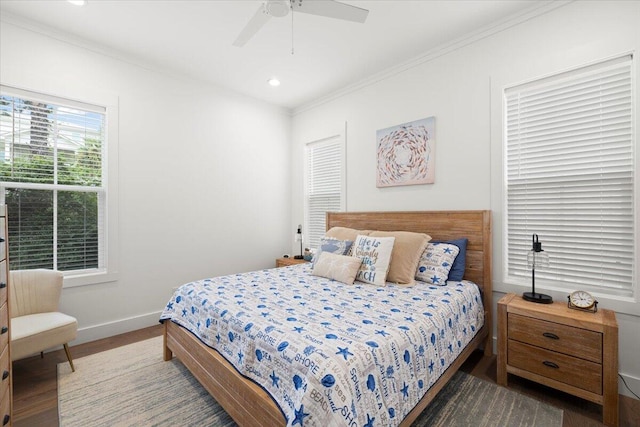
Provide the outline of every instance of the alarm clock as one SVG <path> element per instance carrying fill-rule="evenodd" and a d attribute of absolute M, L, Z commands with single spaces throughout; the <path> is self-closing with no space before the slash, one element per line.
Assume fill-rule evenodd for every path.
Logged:
<path fill-rule="evenodd" d="M 586 311 L 597 312 L 597 306 L 598 302 L 592 295 L 585 291 L 581 290 L 578 290 L 571 293 L 568 297 L 568 307 L 574 309 Z"/>

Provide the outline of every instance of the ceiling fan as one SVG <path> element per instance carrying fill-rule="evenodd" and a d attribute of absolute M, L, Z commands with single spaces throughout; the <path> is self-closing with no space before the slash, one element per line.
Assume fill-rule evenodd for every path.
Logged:
<path fill-rule="evenodd" d="M 356 22 L 364 23 L 368 14 L 368 10 L 331 0 L 265 0 L 245 27 L 233 43 L 234 46 L 241 47 L 245 45 L 265 24 L 272 17 L 280 18 L 288 15 L 290 11 L 299 12 Z"/>

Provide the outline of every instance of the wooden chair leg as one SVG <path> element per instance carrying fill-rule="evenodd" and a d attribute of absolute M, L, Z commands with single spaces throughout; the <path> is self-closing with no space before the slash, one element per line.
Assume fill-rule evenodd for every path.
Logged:
<path fill-rule="evenodd" d="M 63 346 L 68 360 L 71 368 L 73 373 L 75 370 L 70 352 L 67 342 Z"/>

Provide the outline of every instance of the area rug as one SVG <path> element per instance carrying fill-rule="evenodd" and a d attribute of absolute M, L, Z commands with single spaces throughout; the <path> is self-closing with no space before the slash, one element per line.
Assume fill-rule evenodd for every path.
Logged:
<path fill-rule="evenodd" d="M 164 426 L 231 427 L 237 425 L 176 358 L 169 362 L 162 361 L 162 336 L 74 360 L 76 372 L 72 373 L 67 362 L 58 365 L 59 422 L 62 427 Z M 547 427 L 562 426 L 562 410 L 459 371 L 412 426 L 419 427 L 508 426 L 512 427 L 541 426 Z"/>

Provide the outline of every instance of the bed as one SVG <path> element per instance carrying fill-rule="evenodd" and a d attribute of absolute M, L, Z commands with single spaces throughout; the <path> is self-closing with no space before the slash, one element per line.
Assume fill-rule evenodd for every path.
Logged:
<path fill-rule="evenodd" d="M 395 425 L 408 426 L 416 419 L 474 350 L 484 348 L 485 355 L 491 355 L 491 301 L 492 297 L 491 278 L 491 220 L 490 211 L 426 211 L 422 212 L 383 212 L 327 213 L 327 229 L 334 227 L 346 227 L 363 230 L 398 231 L 409 231 L 429 234 L 433 240 L 451 240 L 462 237 L 468 238 L 467 259 L 463 282 L 472 281 L 480 291 L 475 299 L 482 298 L 482 322 L 463 346 L 459 339 L 455 359 L 447 362 L 433 384 L 425 384 L 426 392 L 422 390 L 418 401 L 410 403 L 412 409 L 399 411 L 397 419 L 393 419 L 394 409 L 384 407 L 382 418 L 378 413 L 376 425 Z M 164 360 L 170 360 L 175 354 L 233 419 L 241 426 L 283 426 L 288 424 L 284 414 L 289 397 L 285 392 L 285 400 L 278 394 L 279 405 L 265 389 L 280 385 L 274 378 L 259 385 L 259 378 L 265 377 L 265 373 L 253 372 L 255 381 L 240 373 L 237 367 L 245 355 L 259 354 L 263 359 L 267 353 L 257 348 L 235 354 L 221 347 L 218 351 L 205 344 L 207 337 L 197 337 L 194 332 L 201 327 L 200 322 L 191 324 L 176 317 L 173 321 L 164 321 Z M 219 286 L 223 302 L 230 302 L 234 296 L 224 294 L 225 290 L 220 281 L 233 282 L 239 289 L 237 297 L 244 295 L 244 291 L 272 286 L 271 280 L 276 276 L 285 276 L 294 281 L 306 282 L 309 266 L 294 266 L 283 269 L 266 270 L 261 273 L 246 273 L 226 278 L 206 279 L 203 283 L 210 288 Z M 329 384 L 324 383 L 329 376 L 322 374 L 318 377 L 325 387 L 333 387 L 333 399 L 330 391 L 312 396 L 320 406 L 329 407 L 332 401 L 345 400 L 344 395 L 335 393 L 346 388 L 338 388 L 339 378 L 332 378 Z M 369 299 L 375 298 L 372 288 L 360 287 L 363 291 L 330 285 L 324 290 L 333 296 L 325 305 L 325 309 L 332 310 L 331 305 L 340 301 L 346 306 L 350 304 L 344 297 L 350 292 L 369 292 Z M 366 345 L 372 346 L 376 343 L 369 339 L 362 343 L 352 343 L 350 351 L 346 345 L 338 346 L 337 359 L 346 361 L 348 356 L 353 360 L 368 351 L 364 351 Z M 289 425 L 317 425 L 301 405 L 290 403 Z M 357 409 L 354 405 L 355 396 L 349 396 L 343 410 L 338 407 L 329 408 L 327 412 L 344 413 L 343 425 L 356 425 L 353 415 Z M 309 344 L 303 354 L 312 353 L 322 359 L 301 358 L 310 370 L 317 368 L 318 360 L 331 357 Z M 306 389 L 307 379 L 302 375 L 294 375 L 295 388 Z M 291 347 L 280 355 L 273 351 L 274 361 L 298 356 L 301 352 L 284 355 Z M 195 287 L 182 289 L 185 297 L 199 293 L 194 284 L 188 284 Z M 378 387 L 372 383 L 370 397 L 366 399 L 375 400 L 373 390 L 383 388 L 378 379 Z M 403 317 L 381 316 L 388 323 L 394 319 L 412 319 L 400 313 Z M 247 332 L 254 322 L 250 321 L 238 322 Z M 431 292 L 443 292 L 439 289 L 428 290 L 424 288 L 424 298 L 428 297 Z M 356 389 L 357 400 L 369 391 Z M 240 335 L 234 332 L 222 338 L 232 340 Z M 202 298 L 198 304 L 191 303 L 191 310 L 198 311 Z M 403 386 L 404 398 L 409 395 L 407 383 Z M 465 283 L 459 283 L 456 291 L 462 293 Z M 261 332 L 260 337 L 265 341 L 272 338 Z M 415 369 L 420 369 L 419 364 L 412 360 L 411 366 Z M 259 280 L 270 282 L 258 285 L 251 282 Z M 378 406 L 386 405 L 387 401 L 382 402 L 378 396 Z M 405 361 L 413 356 L 404 351 Z M 423 289 L 416 286 L 411 292 L 417 292 Z M 354 336 L 361 332 L 352 327 Z M 309 382 L 309 389 L 313 391 L 312 378 Z M 416 295 L 410 294 L 411 299 L 421 299 Z M 398 368 L 406 364 L 396 361 Z M 280 338 L 274 344 L 286 342 Z M 413 307 L 408 299 L 405 306 Z M 297 320 L 295 315 L 286 320 Z M 245 312 L 241 312 L 234 317 L 242 316 Z M 346 374 L 342 381 L 349 381 Z M 302 298 L 299 294 L 290 298 Z M 449 347 L 455 347 L 455 339 Z M 284 346 L 278 345 L 278 353 Z M 332 421 L 328 425 L 340 425 Z M 277 390 L 270 391 L 275 397 Z M 189 314 L 182 308 L 184 316 Z M 403 357 L 401 351 L 397 359 Z M 439 293 L 436 298 L 443 299 Z M 287 341 L 295 343 L 293 338 Z M 368 383 L 359 388 L 368 387 Z M 274 288 L 273 292 L 280 292 Z"/>

